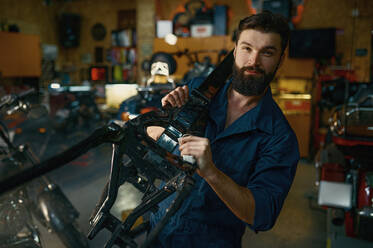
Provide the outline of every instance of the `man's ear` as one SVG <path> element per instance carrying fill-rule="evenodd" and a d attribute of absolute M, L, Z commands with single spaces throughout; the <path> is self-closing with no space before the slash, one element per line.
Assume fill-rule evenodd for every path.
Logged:
<path fill-rule="evenodd" d="M 235 44 L 233 51 L 234 59 L 236 58 L 236 46 Z"/>

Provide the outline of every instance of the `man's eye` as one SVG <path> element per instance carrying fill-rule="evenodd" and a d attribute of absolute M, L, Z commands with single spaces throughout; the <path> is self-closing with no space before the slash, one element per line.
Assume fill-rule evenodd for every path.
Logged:
<path fill-rule="evenodd" d="M 268 56 L 273 56 L 274 53 L 271 51 L 263 51 L 263 55 Z"/>

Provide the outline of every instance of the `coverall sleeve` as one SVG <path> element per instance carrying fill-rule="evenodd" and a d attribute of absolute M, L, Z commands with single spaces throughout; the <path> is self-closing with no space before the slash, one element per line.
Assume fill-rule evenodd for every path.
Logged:
<path fill-rule="evenodd" d="M 299 157 L 298 144 L 296 137 L 292 130 L 284 125 L 282 128 L 276 130 L 279 134 L 272 136 L 259 153 L 257 163 L 255 164 L 255 168 L 249 179 L 247 187 L 252 193 L 255 200 L 255 212 L 254 223 L 249 227 L 257 231 L 263 231 L 268 230 L 273 227 L 282 207 L 294 178 Z"/>

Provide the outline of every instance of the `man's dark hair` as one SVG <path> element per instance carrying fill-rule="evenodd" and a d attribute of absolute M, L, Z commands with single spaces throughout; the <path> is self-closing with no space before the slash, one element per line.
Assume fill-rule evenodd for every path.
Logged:
<path fill-rule="evenodd" d="M 276 14 L 269 11 L 264 11 L 261 13 L 255 14 L 247 17 L 241 20 L 239 24 L 238 29 L 236 32 L 236 45 L 238 41 L 240 36 L 240 35 L 244 30 L 251 29 L 259 30 L 266 33 L 272 32 L 277 33 L 281 36 L 281 42 L 282 54 L 286 48 L 289 38 L 290 30 L 286 20 L 282 15 Z"/>

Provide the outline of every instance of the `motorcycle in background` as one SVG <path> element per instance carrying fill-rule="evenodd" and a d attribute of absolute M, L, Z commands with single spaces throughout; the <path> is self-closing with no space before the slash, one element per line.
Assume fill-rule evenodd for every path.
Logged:
<path fill-rule="evenodd" d="M 79 247 L 88 247 L 88 243 L 84 234 L 80 231 L 76 221 L 79 215 L 78 211 L 74 207 L 57 184 L 53 183 L 48 177 L 43 176 L 26 184 L 19 186 L 14 190 L 0 196 L 0 248 L 10 248 L 27 247 L 38 248 L 43 246 L 38 228 L 34 222 L 34 217 L 50 232 L 54 232 L 66 247 L 72 248 Z M 1 157 L 0 166 L 2 177 L 6 177 L 39 163 L 38 159 L 26 144 L 16 146 L 12 142 L 6 125 L 0 120 L 0 136 L 1 140 L 0 159 Z M 10 115 L 17 111 L 21 110 L 26 112 L 30 110 L 31 106 L 26 99 L 29 95 L 35 93 L 32 89 L 17 95 L 6 95 L 0 99 L 0 111 L 6 115 Z"/>
<path fill-rule="evenodd" d="M 316 166 L 318 173 L 317 186 L 318 184 L 318 204 L 328 209 L 331 213 L 331 220 L 334 225 L 344 226 L 345 236 L 352 238 L 356 238 L 372 242 L 373 240 L 373 127 L 373 87 L 369 86 L 365 88 L 361 88 L 350 98 L 346 104 L 336 106 L 329 120 L 329 131 L 326 137 L 325 144 L 319 152 L 316 161 Z"/>
<path fill-rule="evenodd" d="M 57 83 L 52 83 L 49 87 L 49 94 L 51 110 L 51 120 L 55 129 L 64 132 L 70 131 L 79 126 L 90 127 L 92 123 L 96 123 L 102 119 L 101 115 L 94 98 L 94 92 L 90 86 L 73 86 L 75 85 L 64 86 Z"/>
<path fill-rule="evenodd" d="M 174 80 L 170 76 L 176 71 L 177 65 L 175 60 L 170 53 L 159 52 L 152 55 L 150 61 L 145 60 L 142 64 L 142 69 L 147 72 L 150 72 L 150 76 L 144 87 L 137 87 L 137 95 L 131 97 L 122 102 L 120 105 L 117 117 L 118 120 L 127 121 L 132 118 L 150 111 L 161 108 L 161 99 L 169 92 L 175 88 Z"/>
<path fill-rule="evenodd" d="M 224 49 L 218 50 L 205 50 L 191 51 L 188 49 L 180 50 L 178 47 L 178 51 L 173 53 L 168 53 L 173 56 L 179 57 L 185 56 L 188 61 L 187 65 L 191 68 L 184 74 L 181 84 L 184 84 L 196 77 L 202 77 L 206 78 L 215 68 L 215 66 L 212 62 L 211 58 L 208 56 L 203 57 L 201 62 L 199 58 L 201 54 L 206 54 L 217 53 L 217 60 L 215 64 L 219 64 L 222 60 L 228 53 L 228 51 Z M 177 45 L 177 41 L 178 39 L 176 35 L 170 33 L 165 36 L 164 40 L 167 44 L 173 46 Z"/>
<path fill-rule="evenodd" d="M 179 57 L 182 56 L 186 56 L 188 59 L 188 65 L 192 67 L 184 74 L 182 81 L 183 84 L 187 83 L 187 82 L 196 77 L 201 77 L 206 78 L 215 68 L 215 64 L 219 64 L 220 63 L 222 58 L 228 54 L 228 51 L 223 49 L 221 50 L 201 50 L 192 52 L 187 49 L 183 50 L 185 51 L 180 51 L 175 53 L 175 55 Z M 205 53 L 218 53 L 217 62 L 214 64 L 209 56 L 204 56 L 202 60 L 203 61 L 200 61 L 199 56 L 199 54 L 204 54 Z"/>
<path fill-rule="evenodd" d="M 221 59 L 227 54 L 227 50 L 202 50 L 193 52 L 186 49 L 183 51 L 179 51 L 174 53 L 158 52 L 154 53 L 149 61 L 145 60 L 142 64 L 142 69 L 146 72 L 150 72 L 150 76 L 146 83 L 146 87 L 137 87 L 138 94 L 122 102 L 119 109 L 117 117 L 118 120 L 126 121 L 141 114 L 161 108 L 161 99 L 178 85 L 182 85 L 196 77 L 202 77 L 206 78 L 215 68 L 215 65 L 211 61 L 211 57 L 205 56 L 201 62 L 199 59 L 199 54 L 217 52 L 218 54 L 217 63 L 220 63 Z M 185 56 L 188 58 L 188 64 L 192 68 L 186 72 L 180 83 L 176 84 L 171 76 L 177 70 L 177 64 L 174 56 L 178 57 Z"/>

